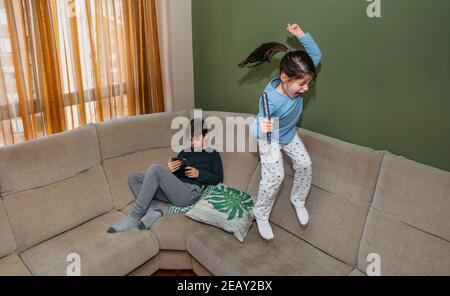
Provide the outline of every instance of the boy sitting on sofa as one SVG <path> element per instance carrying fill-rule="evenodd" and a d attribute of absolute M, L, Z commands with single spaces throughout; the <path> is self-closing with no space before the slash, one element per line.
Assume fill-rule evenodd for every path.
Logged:
<path fill-rule="evenodd" d="M 145 174 L 141 173 L 132 174 L 128 181 L 132 191 L 136 198 L 136 203 L 131 213 L 120 221 L 109 228 L 107 232 L 110 233 L 122 232 L 136 227 L 142 230 L 150 229 L 154 222 L 164 215 L 160 209 L 150 207 L 152 200 L 157 200 L 180 207 L 186 207 L 191 205 L 198 201 L 202 194 L 204 189 L 209 185 L 216 185 L 223 182 L 223 169 L 220 155 L 216 150 L 205 148 L 205 140 L 207 136 L 207 129 L 204 129 L 204 121 L 197 119 L 190 122 L 190 133 L 191 147 L 181 151 L 176 158 L 172 158 L 168 160 L 167 168 L 157 164 L 151 165 Z"/>

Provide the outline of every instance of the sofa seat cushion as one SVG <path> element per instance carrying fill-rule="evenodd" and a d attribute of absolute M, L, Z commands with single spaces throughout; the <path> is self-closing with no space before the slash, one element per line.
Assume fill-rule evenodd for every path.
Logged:
<path fill-rule="evenodd" d="M 114 210 L 106 214 L 88 222 L 76 228 L 40 244 L 28 250 L 21 254 L 21 258 L 29 268 L 33 275 L 43 276 L 54 275 L 66 275 L 66 270 L 70 263 L 66 261 L 67 256 L 72 253 L 76 253 L 80 255 L 81 267 L 81 276 L 100 275 L 126 275 L 156 255 L 159 250 L 157 241 L 154 235 L 149 231 L 142 231 L 135 229 L 121 233 L 109 234 L 106 232 L 109 227 L 124 217 L 123 213 Z"/>
<path fill-rule="evenodd" d="M 310 219 L 307 226 L 303 226 L 299 223 L 295 209 L 290 200 L 290 196 L 292 185 L 292 178 L 287 176 L 285 182 L 275 203 L 270 220 L 275 224 L 283 228 L 342 261 L 350 265 L 355 266 L 357 262 L 359 244 L 361 239 L 368 210 L 362 206 L 353 202 L 351 200 L 339 195 L 325 191 L 313 185 L 307 203 L 307 208 L 310 215 Z"/>
<path fill-rule="evenodd" d="M 396 275 L 411 276 L 450 276 L 450 243 L 444 239 L 437 236 L 431 233 L 426 232 L 410 225 L 396 217 L 371 208 L 369 214 L 363 236 L 359 252 L 358 269 L 362 270 L 366 270 L 371 261 L 367 261 L 368 254 L 375 253 L 380 256 L 380 261 L 381 275 L 386 276 Z"/>
<path fill-rule="evenodd" d="M 349 265 L 355 266 L 357 263 L 359 244 L 361 239 L 368 210 L 365 206 L 341 195 L 327 191 L 312 184 L 306 206 L 309 212 L 310 219 L 307 226 L 303 226 L 299 223 L 295 209 L 290 200 L 293 181 L 293 176 L 286 175 L 278 194 L 271 214 L 270 221 L 336 258 L 344 262 Z M 249 186 L 248 192 L 256 197 L 259 188 L 260 172 L 260 166 Z"/>
<path fill-rule="evenodd" d="M 12 254 L 8 256 L 0 259 L 0 276 L 29 276 L 31 275 L 27 268 L 16 254 Z"/>
<path fill-rule="evenodd" d="M 254 224 L 249 231 L 244 244 L 240 243 L 231 235 L 214 227 L 206 226 L 194 232 L 187 240 L 187 249 L 194 258 L 212 273 L 217 276 L 233 276 L 237 275 L 250 276 L 287 275 L 347 275 L 352 271 L 353 267 L 347 265 L 330 256 L 279 227 L 272 225 L 275 239 L 269 242 L 262 239 L 258 232 L 256 224 Z"/>
<path fill-rule="evenodd" d="M 195 221 L 185 216 L 185 214 L 168 214 L 168 205 L 162 202 L 154 201 L 152 206 L 161 209 L 165 213 L 163 217 L 159 219 L 152 225 L 151 230 L 156 236 L 159 242 L 159 248 L 162 250 L 171 250 L 186 251 L 186 240 L 190 234 L 199 228 L 206 225 Z M 122 210 L 122 212 L 128 215 L 134 207 L 134 202 Z"/>

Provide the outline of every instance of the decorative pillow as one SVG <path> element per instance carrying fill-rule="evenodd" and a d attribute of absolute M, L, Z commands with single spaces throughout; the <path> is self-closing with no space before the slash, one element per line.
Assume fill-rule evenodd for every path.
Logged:
<path fill-rule="evenodd" d="M 246 193 L 220 183 L 215 186 L 208 186 L 204 191 L 200 199 L 186 215 L 194 220 L 218 227 L 228 232 L 233 233 L 238 240 L 243 243 L 254 219 L 253 209 L 254 203 L 252 196 Z"/>

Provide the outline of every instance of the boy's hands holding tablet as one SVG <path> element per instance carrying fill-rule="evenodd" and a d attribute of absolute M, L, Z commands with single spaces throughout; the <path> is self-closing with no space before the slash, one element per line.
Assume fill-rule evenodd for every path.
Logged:
<path fill-rule="evenodd" d="M 171 158 L 168 163 L 167 167 L 169 171 L 173 173 L 181 169 L 183 170 L 186 177 L 191 178 L 198 178 L 199 176 L 199 171 L 193 167 L 188 166 L 187 160 L 184 158 Z"/>
<path fill-rule="evenodd" d="M 190 178 L 194 179 L 199 177 L 199 171 L 193 167 L 186 167 L 185 170 L 185 175 L 189 178 Z"/>
<path fill-rule="evenodd" d="M 170 158 L 167 167 L 169 171 L 173 173 L 177 171 L 181 168 L 185 168 L 187 166 L 187 162 L 186 159 L 178 158 Z"/>

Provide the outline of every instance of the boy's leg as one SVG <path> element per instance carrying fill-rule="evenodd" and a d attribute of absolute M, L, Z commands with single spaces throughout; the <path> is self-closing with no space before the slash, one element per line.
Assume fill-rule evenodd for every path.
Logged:
<path fill-rule="evenodd" d="M 164 179 L 163 177 L 160 181 L 160 184 L 158 196 L 161 199 L 166 198 L 166 202 L 178 207 L 186 207 L 191 205 L 195 203 L 201 196 L 203 192 L 202 188 L 196 185 L 182 182 L 182 181 L 175 177 L 177 181 L 171 181 L 170 178 Z"/>
<path fill-rule="evenodd" d="M 170 203 L 170 202 L 169 198 L 165 195 L 161 188 L 159 187 L 155 195 L 155 198 L 153 199 L 166 203 Z"/>
<path fill-rule="evenodd" d="M 136 201 L 136 205 L 131 214 L 130 215 L 140 219 L 145 214 L 148 207 L 155 196 L 158 189 L 161 189 L 164 194 L 171 203 L 178 206 L 186 206 L 190 205 L 194 202 L 193 200 L 197 194 L 189 184 L 186 184 L 180 180 L 172 173 L 168 171 L 168 169 L 160 165 L 152 165 L 147 172 L 142 185 L 141 190 Z"/>
<path fill-rule="evenodd" d="M 145 177 L 145 174 L 141 173 L 134 173 L 136 174 L 132 174 L 129 178 L 128 183 L 136 199 L 138 196 L 141 188 Z M 168 199 L 160 188 L 159 187 L 155 195 L 154 199 L 160 201 L 167 203 L 169 203 Z"/>
<path fill-rule="evenodd" d="M 308 213 L 305 207 L 306 200 L 310 191 L 312 179 L 312 168 L 310 156 L 297 133 L 293 140 L 288 144 L 281 147 L 292 160 L 294 172 L 293 186 L 291 193 L 291 201 L 294 205 L 296 209 L 299 220 L 302 225 L 306 225 L 308 223 L 309 217 Z"/>
<path fill-rule="evenodd" d="M 138 226 L 140 230 L 150 229 L 154 222 L 163 215 L 162 210 L 155 208 L 150 206 L 145 215 L 141 220 Z M 185 192 L 194 192 L 187 198 L 181 197 L 183 204 L 190 200 L 189 205 L 193 204 L 200 197 L 203 190 L 199 187 L 195 185 L 183 183 L 189 188 Z M 160 186 L 154 198 L 167 203 L 172 203 Z M 171 200 L 178 203 L 178 206 L 183 207 L 187 205 L 180 205 L 179 200 L 175 200 L 174 198 L 180 198 L 180 194 L 175 194 Z"/>
<path fill-rule="evenodd" d="M 131 175 L 129 179 L 128 180 L 128 185 L 130 185 L 131 190 L 136 198 L 138 197 L 142 187 L 142 183 L 144 182 L 145 174 L 141 173 L 138 173 Z M 160 186 L 156 191 L 155 198 L 153 199 L 158 200 L 167 203 L 172 203 Z M 197 187 L 196 189 L 195 186 L 189 186 L 188 184 L 188 190 L 192 191 L 194 187 L 196 192 L 198 192 Z M 195 193 L 193 199 L 191 200 L 195 201 Z M 193 201 L 191 204 L 194 203 Z M 185 201 L 185 199 L 182 200 Z"/>
<path fill-rule="evenodd" d="M 112 226 L 108 231 L 110 233 L 121 232 L 133 228 L 137 227 L 141 219 L 147 212 L 150 204 L 154 198 L 157 191 L 159 187 L 159 183 L 163 176 L 165 171 L 167 172 L 165 178 L 168 178 L 169 174 L 173 176 L 172 182 L 178 181 L 182 182 L 165 168 L 159 165 L 151 165 L 146 173 L 138 194 L 134 208 L 128 216 Z M 139 185 L 135 186 L 136 193 Z"/>
<path fill-rule="evenodd" d="M 154 173 L 157 177 L 158 188 L 155 195 L 155 199 L 156 199 L 182 207 L 191 205 L 200 197 L 203 191 L 200 187 L 193 184 L 185 183 L 180 180 L 165 168 L 157 165 Z M 163 215 L 162 210 L 149 207 L 137 227 L 142 230 L 146 229 L 150 229 L 154 222 Z"/>
<path fill-rule="evenodd" d="M 144 173 L 136 173 L 129 176 L 128 183 L 136 199 L 138 197 L 145 175 Z"/>
<path fill-rule="evenodd" d="M 257 221 L 259 231 L 262 236 L 267 239 L 273 239 L 273 234 L 269 222 L 269 217 L 277 194 L 284 178 L 284 169 L 282 155 L 280 149 L 280 145 L 277 143 L 268 144 L 265 140 L 258 140 L 261 159 L 261 178 L 256 203 L 254 207 L 253 212 Z"/>

